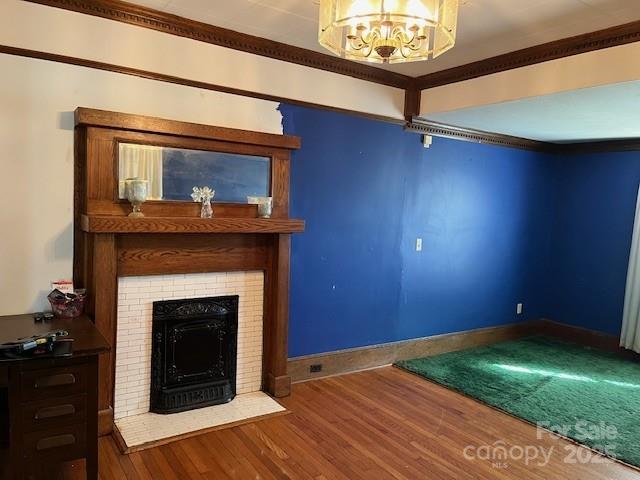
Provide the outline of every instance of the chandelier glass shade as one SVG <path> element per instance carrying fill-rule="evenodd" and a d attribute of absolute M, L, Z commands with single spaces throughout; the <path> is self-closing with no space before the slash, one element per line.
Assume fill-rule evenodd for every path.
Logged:
<path fill-rule="evenodd" d="M 381 63 L 395 63 L 424 60 L 435 58 L 453 47 L 455 43 L 458 11 L 458 0 L 320 0 L 319 43 L 332 52 L 347 59 Z"/>

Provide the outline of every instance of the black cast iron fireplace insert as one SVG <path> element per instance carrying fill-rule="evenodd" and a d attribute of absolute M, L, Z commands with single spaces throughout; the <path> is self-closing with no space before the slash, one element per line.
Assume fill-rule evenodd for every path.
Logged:
<path fill-rule="evenodd" d="M 235 397 L 236 381 L 238 306 L 238 296 L 215 297 L 153 302 L 151 390 L 150 411 L 162 414 L 174 413 L 229 402 Z"/>

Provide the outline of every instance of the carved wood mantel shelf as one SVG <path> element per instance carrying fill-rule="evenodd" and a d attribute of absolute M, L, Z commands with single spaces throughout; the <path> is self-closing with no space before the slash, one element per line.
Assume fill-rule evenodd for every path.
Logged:
<path fill-rule="evenodd" d="M 304 231 L 305 221 L 296 219 L 260 218 L 216 218 L 210 219 L 179 217 L 151 217 L 135 218 L 116 216 L 93 216 L 81 215 L 81 227 L 84 232 L 97 233 L 177 233 L 253 233 L 258 234 L 281 233 L 299 233 Z"/>
<path fill-rule="evenodd" d="M 112 346 L 111 351 L 100 359 L 99 370 L 100 433 L 106 434 L 112 431 L 116 344 L 118 278 L 130 276 L 261 270 L 264 274 L 262 389 L 275 396 L 287 396 L 291 388 L 287 365 L 290 241 L 291 234 L 304 231 L 304 220 L 289 218 L 289 188 L 290 152 L 300 147 L 299 137 L 261 133 L 83 108 L 75 111 L 74 284 L 88 289 L 87 313 L 93 317 L 97 328 Z M 200 205 L 189 201 L 147 201 L 143 207 L 145 218 L 129 218 L 130 205 L 118 196 L 118 155 L 120 142 L 270 157 L 270 194 L 274 199 L 271 219 L 258 218 L 256 205 L 214 203 L 214 219 L 199 218 Z"/>

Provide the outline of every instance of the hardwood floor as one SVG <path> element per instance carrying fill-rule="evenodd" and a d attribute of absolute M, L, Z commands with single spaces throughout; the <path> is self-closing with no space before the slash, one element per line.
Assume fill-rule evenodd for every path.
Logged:
<path fill-rule="evenodd" d="M 356 480 L 415 479 L 581 479 L 640 480 L 640 472 L 618 463 L 611 463 L 588 450 L 546 433 L 539 439 L 535 427 L 439 386 L 392 367 L 295 384 L 292 395 L 281 402 L 293 413 L 250 424 L 205 434 L 125 456 L 119 454 L 112 438 L 103 436 L 100 441 L 100 476 L 102 480 L 121 479 L 183 480 L 272 479 Z M 474 453 L 476 447 L 500 445 L 499 441 L 517 457 L 522 446 L 541 455 L 528 463 L 523 459 L 506 459 L 504 465 L 493 465 L 490 460 L 466 459 L 463 452 Z M 72 465 L 64 473 L 67 479 L 83 478 L 81 465 Z M 542 465 L 541 451 L 551 452 L 548 464 Z M 576 459 L 592 459 L 591 463 L 566 463 Z"/>

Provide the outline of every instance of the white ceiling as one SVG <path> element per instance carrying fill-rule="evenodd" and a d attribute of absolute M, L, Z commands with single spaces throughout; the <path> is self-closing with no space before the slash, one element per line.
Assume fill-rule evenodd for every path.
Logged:
<path fill-rule="evenodd" d="M 640 80 L 595 87 L 495 104 L 429 115 L 430 120 L 457 126 L 543 141 L 560 142 L 593 141 L 598 140 L 640 138 L 640 110 L 635 106 L 640 105 Z"/>
<path fill-rule="evenodd" d="M 406 75 L 417 76 L 452 67 L 527 47 L 640 19 L 640 0 L 460 0 L 458 39 L 456 47 L 433 61 L 383 67 Z M 135 3 L 218 26 L 326 53 L 317 41 L 318 0 L 129 0 Z"/>

